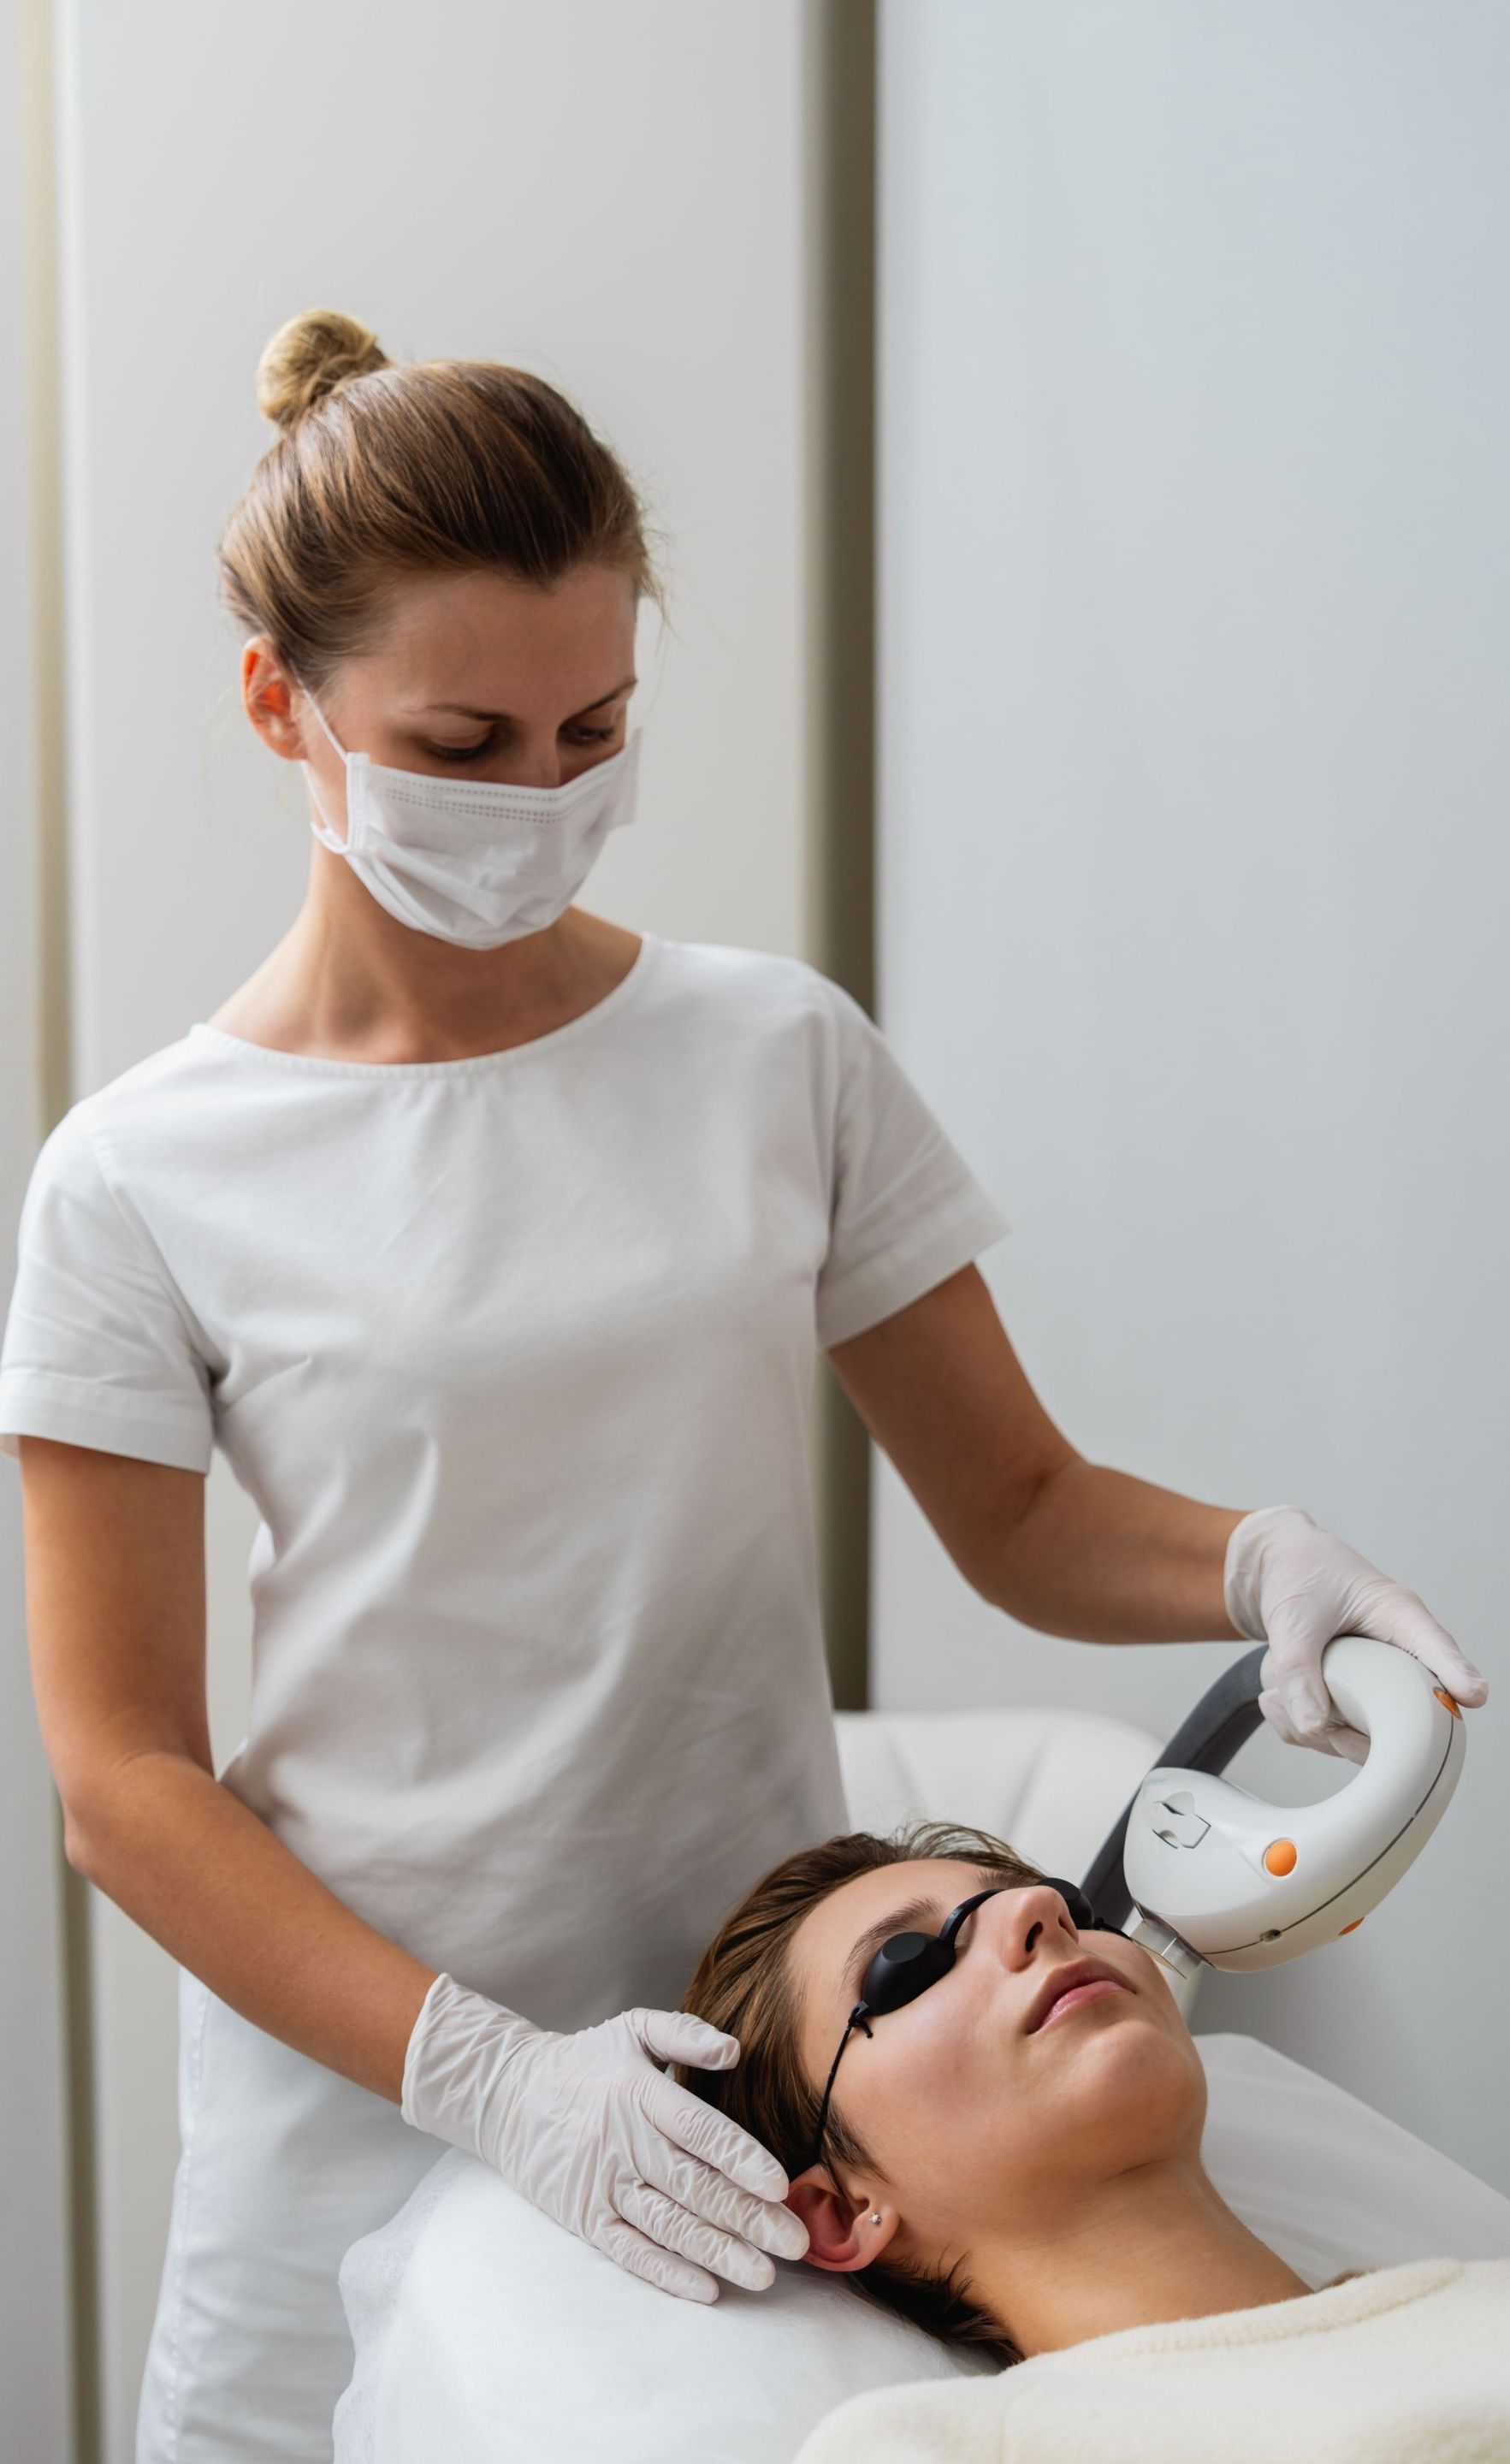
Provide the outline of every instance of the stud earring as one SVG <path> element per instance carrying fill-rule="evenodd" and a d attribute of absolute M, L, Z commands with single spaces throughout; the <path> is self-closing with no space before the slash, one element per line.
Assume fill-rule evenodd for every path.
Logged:
<path fill-rule="evenodd" d="M 874 2224 L 879 2224 L 882 2220 L 880 2212 L 872 2210 L 869 2220 Z"/>

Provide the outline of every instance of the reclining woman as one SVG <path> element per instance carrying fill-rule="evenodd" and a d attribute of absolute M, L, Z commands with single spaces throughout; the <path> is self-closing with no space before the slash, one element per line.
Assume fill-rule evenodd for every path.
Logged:
<path fill-rule="evenodd" d="M 762 1880 L 718 1930 L 688 1991 L 685 2007 L 741 2040 L 736 2069 L 677 2075 L 771 2147 L 790 2175 L 789 2202 L 809 2228 L 807 2265 L 852 2274 L 857 2284 L 947 2341 L 973 2344 L 1004 2366 L 992 2374 L 860 2396 L 842 2406 L 805 2442 L 797 2464 L 920 2464 L 934 2458 L 1033 2464 L 1177 2463 L 1271 2464 L 1274 2457 L 1480 2459 L 1510 2455 L 1510 2261 L 1440 2259 L 1347 2274 L 1314 2291 L 1227 2207 L 1201 2167 L 1206 2076 L 1159 1963 L 1119 1933 L 1102 1929 L 1074 1887 L 1047 1880 L 987 1833 L 922 1823 L 889 1839 L 849 1834 L 786 1859 Z"/>

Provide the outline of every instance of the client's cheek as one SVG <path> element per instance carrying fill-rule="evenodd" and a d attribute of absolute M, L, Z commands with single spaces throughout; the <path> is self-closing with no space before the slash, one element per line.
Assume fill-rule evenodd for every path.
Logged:
<path fill-rule="evenodd" d="M 961 2045 L 958 2033 L 920 2028 L 893 2034 L 882 2059 L 852 2084 L 847 2107 L 855 2126 L 878 2165 L 906 2196 L 904 2206 L 910 2214 L 943 2200 L 954 2215 L 977 2172 L 981 2143 L 999 2125 L 1005 2079 L 999 2061 L 984 2072 L 970 2044 Z"/>
<path fill-rule="evenodd" d="M 1109 1952 L 1103 1953 L 1135 1991 L 1145 1995 L 1162 2011 L 1178 2013 L 1169 1972 L 1160 1961 L 1156 1960 L 1140 1946 L 1125 1942 L 1119 1937 L 1116 1957 Z"/>
<path fill-rule="evenodd" d="M 927 2032 L 908 2023 L 913 2014 L 904 2011 L 878 2021 L 871 2038 L 858 2037 L 848 2057 L 849 2075 L 841 2070 L 836 2100 L 846 2123 L 879 2163 L 887 2162 L 893 2150 L 905 2157 L 915 2139 L 926 2136 L 935 2111 L 943 2080 L 928 2042 Z"/>
<path fill-rule="evenodd" d="M 1081 2058 L 1063 2068 L 1060 2116 L 1065 2138 L 1072 2144 L 1093 2146 L 1103 2164 L 1139 2165 L 1170 2157 L 1198 2140 L 1204 2101 L 1204 2075 L 1192 2039 L 1182 2024 L 1171 2025 L 1149 2001 L 1133 2017 L 1079 2049 Z"/>

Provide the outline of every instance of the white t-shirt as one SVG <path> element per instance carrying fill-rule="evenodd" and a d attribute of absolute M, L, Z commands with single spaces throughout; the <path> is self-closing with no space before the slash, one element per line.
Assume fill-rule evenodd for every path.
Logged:
<path fill-rule="evenodd" d="M 250 1561 L 255 1655 L 249 1732 L 221 1777 L 347 1904 L 419 1955 L 547 2025 L 576 2026 L 638 2002 L 673 2006 L 718 1919 L 771 1862 L 844 1824 L 820 1617 L 807 1441 L 817 1353 L 902 1309 L 1007 1229 L 858 1003 L 800 960 L 647 935 L 626 977 L 589 1012 L 518 1047 L 461 1060 L 389 1066 L 278 1053 L 202 1023 L 76 1105 L 44 1144 L 27 1196 L 0 1373 L 0 1445 L 29 1433 L 205 1472 L 217 1443 L 262 1515 Z"/>
<path fill-rule="evenodd" d="M 801 2446 L 795 2464 L 1500 2464 L 1510 2453 L 1510 2261 L 1433 2259 L 1367 2273 L 1302 2297 L 1239 2311 L 1110 2333 L 982 2378 L 906 2384 L 850 2399 L 828 2416 Z"/>

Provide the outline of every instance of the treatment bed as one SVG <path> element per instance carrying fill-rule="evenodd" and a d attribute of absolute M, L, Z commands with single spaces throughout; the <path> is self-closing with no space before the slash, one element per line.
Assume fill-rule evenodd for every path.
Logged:
<path fill-rule="evenodd" d="M 472 2158 L 445 2152 L 389 2224 L 352 2246 L 340 2277 L 357 2359 L 336 2416 L 335 2464 L 786 2464 L 820 2418 L 852 2394 L 899 2381 L 957 2375 L 983 2366 L 810 2268 L 787 2267 L 758 2295 L 725 2286 L 711 2308 L 669 2299 L 563 2232 Z M 1225 2034 L 1197 2038 L 1210 2086 L 1204 2162 L 1226 2200 L 1310 2284 L 1343 2270 L 1434 2255 L 1510 2257 L 1510 2201 L 1356 2099 L 1251 2037 Z M 1081 1874 L 1157 1752 L 1159 1740 L 1124 1723 L 1078 1712 L 998 1711 L 837 1715 L 847 1802 L 856 1826 L 884 1831 L 917 1814 L 977 1824 L 1009 1840 L 1044 1871 Z M 1180 1989 L 1188 2019 L 1195 1988 Z"/>

